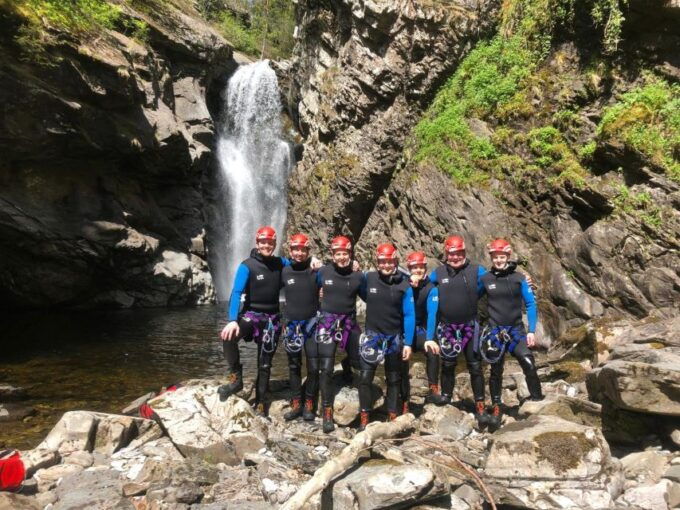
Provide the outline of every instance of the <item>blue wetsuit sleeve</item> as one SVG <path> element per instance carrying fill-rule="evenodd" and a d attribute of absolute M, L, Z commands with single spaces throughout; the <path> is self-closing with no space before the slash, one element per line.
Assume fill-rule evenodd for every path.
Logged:
<path fill-rule="evenodd" d="M 366 272 L 362 273 L 362 278 L 361 283 L 359 289 L 359 296 L 365 303 L 367 296 L 367 281 Z"/>
<path fill-rule="evenodd" d="M 482 297 L 483 296 L 485 292 L 485 288 L 483 283 L 482 278 L 487 272 L 487 270 L 482 266 L 478 266 L 477 288 L 478 297 Z"/>
<path fill-rule="evenodd" d="M 430 281 L 434 284 L 438 284 L 436 270 L 432 270 L 429 276 Z"/>
<path fill-rule="evenodd" d="M 404 342 L 405 346 L 412 346 L 414 337 L 416 319 L 415 314 L 415 308 L 412 288 L 409 287 L 404 294 L 402 305 L 403 311 Z"/>
<path fill-rule="evenodd" d="M 234 321 L 238 319 L 238 314 L 242 295 L 244 291 L 249 278 L 249 270 L 247 266 L 243 264 L 240 264 L 237 269 L 236 275 L 234 281 L 230 298 L 228 314 L 228 321 Z"/>
<path fill-rule="evenodd" d="M 535 333 L 537 322 L 537 304 L 533 293 L 525 278 L 521 279 L 521 291 L 525 306 L 526 306 L 528 322 L 528 333 Z"/>
<path fill-rule="evenodd" d="M 438 303 L 439 299 L 438 294 L 438 290 L 436 287 L 431 289 L 427 299 L 427 324 L 426 341 L 433 340 L 435 336 L 437 323 Z"/>
<path fill-rule="evenodd" d="M 321 288 L 323 283 L 323 280 L 321 275 L 321 271 L 320 270 L 316 272 L 316 281 L 318 288 Z"/>

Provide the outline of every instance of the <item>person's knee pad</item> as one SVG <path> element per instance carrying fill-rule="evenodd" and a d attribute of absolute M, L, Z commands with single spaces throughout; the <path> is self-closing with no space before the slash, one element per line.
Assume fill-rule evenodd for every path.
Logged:
<path fill-rule="evenodd" d="M 319 359 L 317 358 L 307 358 L 307 363 L 308 371 L 313 372 L 318 372 L 319 370 Z"/>
<path fill-rule="evenodd" d="M 443 362 L 442 360 L 442 370 L 448 372 L 456 371 L 455 370 L 457 364 L 457 361 L 448 361 L 444 360 Z"/>
<path fill-rule="evenodd" d="M 518 357 L 517 359 L 520 366 L 525 372 L 535 372 L 537 369 L 534 356 L 530 353 L 526 354 Z"/>
<path fill-rule="evenodd" d="M 289 369 L 294 370 L 298 370 L 300 369 L 302 364 L 301 362 L 301 358 L 297 357 L 297 358 L 290 357 L 288 367 L 289 365 Z"/>
<path fill-rule="evenodd" d="M 375 370 L 368 370 L 364 369 L 359 371 L 359 384 L 365 384 L 370 385 L 373 379 L 375 374 Z"/>
<path fill-rule="evenodd" d="M 319 367 L 320 371 L 332 375 L 334 368 L 334 360 L 331 358 L 321 358 L 319 361 Z"/>

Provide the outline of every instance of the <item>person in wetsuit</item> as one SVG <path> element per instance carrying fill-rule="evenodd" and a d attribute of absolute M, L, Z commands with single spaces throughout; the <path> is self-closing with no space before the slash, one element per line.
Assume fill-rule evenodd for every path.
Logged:
<path fill-rule="evenodd" d="M 408 277 L 397 268 L 398 258 L 396 249 L 390 242 L 378 245 L 376 252 L 378 270 L 367 273 L 360 294 L 366 302 L 366 312 L 365 331 L 361 338 L 359 348 L 360 362 L 359 387 L 360 413 L 360 430 L 364 430 L 369 421 L 369 413 L 373 403 L 371 388 L 377 366 L 384 362 L 387 387 L 386 404 L 389 420 L 396 419 L 402 372 L 402 361 L 407 361 L 411 355 L 415 326 L 415 312 L 413 294 Z"/>
<path fill-rule="evenodd" d="M 218 392 L 222 401 L 243 389 L 243 377 L 238 344 L 238 340 L 255 341 L 257 346 L 256 412 L 263 416 L 265 412 L 264 400 L 269 382 L 272 362 L 281 332 L 279 309 L 279 298 L 282 270 L 289 260 L 273 255 L 276 245 L 276 232 L 271 226 L 259 228 L 256 234 L 256 246 L 248 257 L 237 268 L 230 299 L 228 314 L 229 321 L 220 334 L 223 344 L 224 356 L 228 366 L 228 383 L 219 387 Z M 238 313 L 243 293 L 245 297 L 242 313 Z"/>
<path fill-rule="evenodd" d="M 509 260 L 512 250 L 507 240 L 497 239 L 486 246 L 492 262 L 492 267 L 489 272 L 481 276 L 481 282 L 488 299 L 489 333 L 484 337 L 482 346 L 484 357 L 492 364 L 489 385 L 492 402 L 492 410 L 488 425 L 492 428 L 499 428 L 501 420 L 501 395 L 505 353 L 510 352 L 517 360 L 524 373 L 531 400 L 542 400 L 543 396 L 535 360 L 531 350 L 536 344 L 537 306 L 531 286 L 524 274 L 516 272 L 517 263 Z M 522 306 L 526 307 L 528 322 L 528 333 L 524 326 L 522 318 Z"/>
<path fill-rule="evenodd" d="M 483 292 L 481 279 L 486 272 L 485 268 L 467 260 L 465 241 L 461 236 L 452 236 L 446 239 L 444 247 L 446 262 L 430 273 L 430 280 L 438 287 L 438 313 L 437 336 L 442 360 L 441 381 L 442 403 L 450 403 L 455 383 L 455 372 L 458 356 L 462 351 L 465 355 L 475 402 L 475 416 L 480 426 L 488 423 L 488 416 L 485 411 L 485 396 L 482 361 L 478 346 L 479 325 L 478 320 L 478 298 Z"/>
<path fill-rule="evenodd" d="M 410 275 L 409 282 L 411 286 L 414 298 L 416 319 L 416 331 L 413 346 L 413 352 L 424 352 L 426 356 L 426 370 L 428 381 L 429 392 L 425 403 L 443 404 L 446 400 L 441 395 L 438 382 L 440 366 L 439 351 L 439 345 L 434 339 L 436 327 L 438 304 L 438 289 L 430 280 L 427 274 L 427 257 L 421 250 L 408 254 L 406 262 Z M 409 368 L 409 361 L 404 361 L 401 382 L 402 414 L 409 412 L 410 389 Z"/>
<path fill-rule="evenodd" d="M 311 268 L 310 245 L 309 238 L 303 234 L 299 233 L 292 236 L 289 241 L 291 264 L 282 268 L 281 282 L 285 295 L 284 317 L 287 321 L 283 333 L 283 345 L 288 355 L 289 371 L 289 380 L 292 392 L 291 410 L 284 415 L 285 420 L 290 421 L 302 415 L 304 396 L 302 392 L 301 376 L 302 354 L 303 350 L 312 352 L 319 304 L 319 291 L 316 272 Z M 307 358 L 308 385 L 318 377 L 318 359 L 315 357 Z"/>
<path fill-rule="evenodd" d="M 322 292 L 319 315 L 314 340 L 306 344 L 307 364 L 311 367 L 306 385 L 306 397 L 303 418 L 307 420 L 314 420 L 314 404 L 317 398 L 320 382 L 323 413 L 323 430 L 327 433 L 334 429 L 332 413 L 334 392 L 332 375 L 337 346 L 348 352 L 351 363 L 358 369 L 358 348 L 360 332 L 356 319 L 356 299 L 365 280 L 363 272 L 353 270 L 353 248 L 350 239 L 344 236 L 337 236 L 331 242 L 332 263 L 323 266 L 317 273 L 317 282 Z"/>

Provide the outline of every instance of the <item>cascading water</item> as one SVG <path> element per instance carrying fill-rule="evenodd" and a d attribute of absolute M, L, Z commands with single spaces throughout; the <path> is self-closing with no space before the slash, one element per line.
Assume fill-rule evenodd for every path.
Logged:
<path fill-rule="evenodd" d="M 287 179 L 293 163 L 292 146 L 282 138 L 280 94 L 276 75 L 269 65 L 267 60 L 240 67 L 230 79 L 223 95 L 222 124 L 217 145 L 217 154 L 220 172 L 219 179 L 223 199 L 220 214 L 222 224 L 218 226 L 214 244 L 219 250 L 218 256 L 213 259 L 213 274 L 219 301 L 228 300 L 231 283 L 237 266 L 249 253 L 254 244 L 254 236 L 258 227 L 271 224 L 281 236 L 285 224 L 287 201 Z"/>

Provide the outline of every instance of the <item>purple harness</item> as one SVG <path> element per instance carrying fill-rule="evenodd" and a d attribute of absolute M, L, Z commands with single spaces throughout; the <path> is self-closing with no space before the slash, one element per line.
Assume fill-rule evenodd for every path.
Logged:
<path fill-rule="evenodd" d="M 440 323 L 437 329 L 437 336 L 441 349 L 441 354 L 443 358 L 450 361 L 455 360 L 460 353 L 464 350 L 468 342 L 474 338 L 474 324 L 469 323 L 457 324 L 452 323 L 448 324 Z"/>
<path fill-rule="evenodd" d="M 253 324 L 253 330 L 252 339 L 258 344 L 262 346 L 263 353 L 270 353 L 275 351 L 281 326 L 279 314 L 273 314 L 249 310 L 243 314 L 243 318 Z"/>
<path fill-rule="evenodd" d="M 346 314 L 335 314 L 327 312 L 321 312 L 317 327 L 315 339 L 320 343 L 329 343 L 333 341 L 337 342 L 342 350 L 346 350 L 346 347 L 350 334 L 357 326 L 353 316 Z"/>

